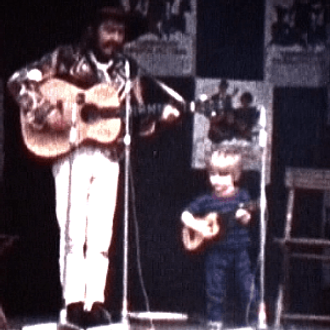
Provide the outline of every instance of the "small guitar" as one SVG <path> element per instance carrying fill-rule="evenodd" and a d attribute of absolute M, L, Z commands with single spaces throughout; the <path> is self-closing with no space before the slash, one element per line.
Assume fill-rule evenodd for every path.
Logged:
<path fill-rule="evenodd" d="M 182 229 L 182 240 L 184 248 L 188 251 L 193 252 L 200 252 L 204 250 L 206 246 L 216 241 L 220 240 L 225 236 L 228 226 L 228 214 L 220 214 L 216 212 L 210 212 L 203 217 L 197 218 L 200 221 L 205 221 L 208 227 L 210 228 L 211 236 L 206 238 L 202 233 L 196 231 L 191 228 L 184 225 Z M 244 209 L 250 212 L 254 212 L 259 206 L 259 201 L 251 201 L 251 202 L 239 204 L 234 213 L 239 209 Z"/>
<path fill-rule="evenodd" d="M 64 121 L 72 124 L 68 128 L 61 131 L 46 128 L 38 130 L 31 126 L 27 120 L 25 112 L 21 111 L 20 116 L 23 139 L 28 149 L 37 156 L 48 158 L 58 157 L 69 152 L 73 148 L 88 140 L 94 141 L 105 145 L 110 144 L 116 140 L 120 134 L 122 127 L 122 118 L 125 114 L 125 109 L 121 109 L 121 104 L 117 92 L 114 87 L 110 84 L 103 83 L 86 90 L 59 79 L 50 79 L 39 85 L 39 90 L 49 103 L 56 106 L 62 112 Z M 133 115 L 139 113 L 155 113 L 162 110 L 163 105 L 159 104 L 154 104 L 144 107 L 139 106 L 131 109 Z M 73 146 L 70 140 L 70 134 L 73 124 L 76 130 L 76 137 Z M 74 110 L 76 114 L 75 124 L 72 120 Z"/>
<path fill-rule="evenodd" d="M 184 225 L 182 229 L 182 240 L 184 248 L 188 251 L 196 252 L 202 249 L 207 241 L 214 241 L 218 239 L 220 235 L 221 226 L 221 222 L 219 218 L 219 214 L 212 212 L 201 218 L 198 218 L 199 221 L 205 221 L 210 229 L 213 237 L 206 239 L 202 233 L 196 231 L 191 228 Z"/>

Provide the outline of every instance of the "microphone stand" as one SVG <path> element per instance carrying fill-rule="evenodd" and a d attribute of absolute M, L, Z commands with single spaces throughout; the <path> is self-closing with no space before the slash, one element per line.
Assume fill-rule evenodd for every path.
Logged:
<path fill-rule="evenodd" d="M 268 149 L 267 140 L 267 136 L 266 123 L 261 131 L 259 139 L 259 143 L 262 148 L 261 164 L 260 201 L 260 299 L 258 317 L 258 330 L 263 330 L 267 329 L 267 319 L 265 299 L 265 257 L 266 239 L 267 227 L 266 212 L 267 208 L 266 185 L 266 166 Z M 262 106 L 261 111 L 266 111 Z M 265 115 L 265 113 L 262 114 Z"/>
<path fill-rule="evenodd" d="M 125 70 L 127 81 L 125 87 L 125 105 L 126 109 L 125 120 L 125 131 L 124 140 L 125 150 L 124 189 L 124 231 L 123 254 L 123 291 L 122 314 L 122 324 L 125 328 L 129 328 L 128 309 L 128 301 L 127 297 L 128 287 L 128 251 L 129 213 L 129 181 L 130 159 L 131 133 L 130 131 L 131 127 L 130 123 L 131 107 L 131 103 L 130 90 L 131 88 L 129 63 L 126 59 L 125 66 Z"/>
<path fill-rule="evenodd" d="M 66 294 L 67 286 L 67 262 L 68 252 L 69 232 L 70 217 L 72 197 L 72 175 L 73 159 L 74 157 L 71 151 L 68 157 L 69 165 L 68 190 L 67 203 L 66 217 L 66 221 L 64 233 L 64 237 L 60 238 L 65 240 L 64 254 L 63 271 L 63 277 L 62 281 L 63 289 L 63 296 L 67 295 Z M 71 119 L 71 127 L 69 137 L 69 143 L 71 148 L 74 148 L 77 142 L 77 133 L 78 135 L 77 126 L 77 116 L 78 108 L 84 101 L 83 95 L 78 95 L 75 102 L 72 110 Z M 66 324 L 67 320 L 66 302 L 64 299 L 62 309 L 60 313 L 60 324 Z"/>
<path fill-rule="evenodd" d="M 127 292 L 128 294 L 128 247 L 129 219 L 129 184 L 131 140 L 131 96 L 130 91 L 131 91 L 130 68 L 128 59 L 126 56 L 125 67 L 125 73 L 127 80 L 125 87 L 125 106 L 126 110 L 125 119 L 125 133 L 124 137 L 125 153 L 124 183 L 124 220 L 123 265 L 123 293 L 122 310 L 121 317 L 122 315 L 121 323 L 118 325 L 126 329 L 130 328 L 129 320 L 128 305 Z M 169 95 L 181 103 L 185 103 L 184 98 L 172 89 L 148 74 L 147 74 L 150 78 Z M 145 73 L 147 72 L 140 67 L 140 69 Z"/>
<path fill-rule="evenodd" d="M 260 207 L 260 270 L 260 300 L 258 316 L 258 329 L 267 329 L 267 320 L 265 300 L 265 255 L 266 233 L 266 203 L 267 205 L 265 188 L 266 182 L 265 183 L 266 176 L 265 170 L 266 156 L 267 152 L 265 147 L 262 153 L 262 158 L 261 181 Z"/>

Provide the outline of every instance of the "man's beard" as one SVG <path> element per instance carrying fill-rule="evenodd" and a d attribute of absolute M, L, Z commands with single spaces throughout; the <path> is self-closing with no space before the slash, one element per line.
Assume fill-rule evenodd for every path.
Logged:
<path fill-rule="evenodd" d="M 106 42 L 99 46 L 100 45 L 95 46 L 93 50 L 94 53 L 96 58 L 99 62 L 105 63 L 109 61 L 116 53 L 118 53 L 122 52 L 123 46 L 124 45 L 114 42 Z"/>

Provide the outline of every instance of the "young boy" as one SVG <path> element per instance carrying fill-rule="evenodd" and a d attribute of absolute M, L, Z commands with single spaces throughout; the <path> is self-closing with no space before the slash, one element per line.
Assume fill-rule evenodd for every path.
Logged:
<path fill-rule="evenodd" d="M 209 179 L 214 192 L 200 197 L 193 201 L 182 214 L 181 219 L 184 225 L 199 234 L 203 235 L 205 240 L 210 242 L 205 252 L 206 299 L 207 320 L 209 329 L 220 330 L 223 324 L 224 314 L 224 301 L 228 274 L 235 280 L 244 310 L 248 312 L 249 306 L 254 309 L 257 305 L 257 297 L 254 285 L 254 276 L 251 271 L 248 249 L 250 241 L 247 227 L 251 219 L 251 213 L 243 209 L 241 205 L 250 201 L 247 191 L 238 188 L 237 184 L 241 174 L 242 163 L 241 154 L 233 149 L 223 149 L 213 152 L 208 163 Z M 208 221 L 203 221 L 203 217 L 213 212 L 217 213 L 222 220 L 220 224 L 220 236 L 216 234 Z"/>

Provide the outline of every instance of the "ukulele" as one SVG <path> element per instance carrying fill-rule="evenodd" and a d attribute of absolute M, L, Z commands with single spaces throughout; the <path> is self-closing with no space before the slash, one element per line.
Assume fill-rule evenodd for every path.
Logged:
<path fill-rule="evenodd" d="M 228 215 L 233 213 L 232 212 L 225 214 L 220 214 L 216 212 L 210 212 L 204 216 L 195 218 L 200 221 L 205 221 L 210 230 L 211 236 L 205 237 L 202 233 L 184 225 L 182 229 L 182 242 L 185 249 L 190 252 L 200 252 L 204 251 L 206 247 L 214 242 L 221 240 L 225 236 L 228 226 Z M 259 201 L 253 201 L 245 203 L 240 203 L 234 212 L 235 212 L 239 209 L 244 209 L 250 212 L 254 212 L 259 206 Z M 237 218 L 236 221 L 240 221 Z"/>

